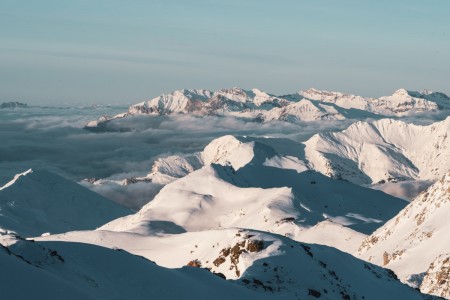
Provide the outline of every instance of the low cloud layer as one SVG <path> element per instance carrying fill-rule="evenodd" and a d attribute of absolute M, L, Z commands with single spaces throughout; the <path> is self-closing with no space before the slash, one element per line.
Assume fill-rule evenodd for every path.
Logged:
<path fill-rule="evenodd" d="M 349 126 L 354 120 L 335 121 L 301 122 L 297 123 L 279 122 L 261 123 L 249 122 L 234 118 L 208 117 L 201 118 L 190 115 L 158 116 L 138 116 L 116 120 L 107 124 L 106 131 L 93 133 L 82 128 L 88 121 L 96 119 L 105 114 L 113 115 L 124 110 L 124 108 L 81 109 L 29 108 L 28 109 L 0 110 L 0 184 L 7 182 L 15 174 L 30 168 L 51 170 L 77 182 L 85 178 L 123 178 L 143 175 L 150 172 L 152 164 L 156 158 L 167 155 L 200 151 L 213 139 L 227 134 L 290 139 L 296 142 L 304 141 L 319 132 L 341 130 Z M 97 192 L 132 207 L 140 205 L 154 196 L 160 187 L 142 183 L 125 187 L 113 185 L 92 188 Z M 424 123 L 443 119 L 444 115 L 434 114 L 420 117 L 420 122 Z M 295 147 L 287 147 L 283 151 L 293 156 Z M 407 120 L 414 121 L 411 116 Z"/>

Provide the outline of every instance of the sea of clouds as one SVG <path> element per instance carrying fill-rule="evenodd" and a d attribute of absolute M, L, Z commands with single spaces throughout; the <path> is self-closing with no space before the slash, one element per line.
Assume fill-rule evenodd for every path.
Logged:
<path fill-rule="evenodd" d="M 0 186 L 10 180 L 14 175 L 30 168 L 48 170 L 80 183 L 84 178 L 98 178 L 121 179 L 144 175 L 150 172 L 152 164 L 157 158 L 173 154 L 200 152 L 212 139 L 228 134 L 283 139 L 283 144 L 274 139 L 274 144 L 279 152 L 294 156 L 298 148 L 298 143 L 306 140 L 316 133 L 341 130 L 357 120 L 304 122 L 291 123 L 283 122 L 257 123 L 231 117 L 219 117 L 211 116 L 201 117 L 190 115 L 156 116 L 138 116 L 119 119 L 108 123 L 102 131 L 94 132 L 83 129 L 87 122 L 97 119 L 103 115 L 114 115 L 120 112 L 126 111 L 126 107 L 83 107 L 73 108 L 32 107 L 26 108 L 0 110 Z M 136 209 L 151 200 L 160 189 L 160 185 L 149 183 L 139 183 L 126 186 L 111 184 L 100 186 L 84 185 L 113 200 Z M 425 114 L 404 119 L 410 122 L 428 124 L 445 118 L 449 113 Z M 409 199 L 414 193 L 407 184 L 399 190 L 391 186 L 385 190 L 390 191 L 394 189 L 398 196 Z M 411 185 L 416 189 L 418 185 Z"/>

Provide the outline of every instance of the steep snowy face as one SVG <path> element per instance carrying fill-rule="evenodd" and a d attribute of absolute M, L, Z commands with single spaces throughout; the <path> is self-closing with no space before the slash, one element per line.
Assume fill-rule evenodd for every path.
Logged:
<path fill-rule="evenodd" d="M 342 225 L 365 234 L 371 233 L 405 206 L 406 202 L 383 193 L 344 182 L 330 179 L 316 172 L 308 171 L 303 162 L 297 158 L 279 155 L 272 147 L 263 143 L 263 139 L 256 141 L 250 138 L 226 136 L 211 142 L 202 153 L 205 166 L 165 186 L 153 200 L 146 205 L 135 215 L 113 221 L 101 228 L 108 230 L 127 231 L 147 234 L 174 233 L 232 227 L 250 228 L 279 233 L 299 240 L 306 229 L 326 220 Z"/>
<path fill-rule="evenodd" d="M 422 299 L 423 295 L 398 281 L 393 272 L 359 260 L 350 255 L 329 247 L 299 243 L 277 235 L 244 229 L 222 229 L 166 235 L 158 237 L 151 237 L 129 233 L 104 231 L 82 232 L 73 232 L 61 235 L 38 238 L 39 241 L 75 241 L 96 244 L 108 247 L 118 247 L 153 260 L 165 267 L 175 268 L 187 265 L 199 268 L 206 268 L 230 280 L 226 281 L 255 290 L 273 299 L 307 299 L 311 298 L 332 299 L 349 299 L 353 297 L 357 299 L 393 299 L 405 297 L 409 299 Z"/>
<path fill-rule="evenodd" d="M 450 116 L 446 120 L 426 126 L 415 125 L 389 119 L 385 119 L 373 122 L 358 122 L 341 132 L 317 134 L 305 143 L 305 154 L 312 168 L 332 178 L 344 179 L 358 184 L 381 183 L 389 181 L 393 182 L 411 179 L 435 179 L 443 176 L 450 167 L 449 153 L 450 149 Z"/>
<path fill-rule="evenodd" d="M 64 232 L 69 230 L 94 229 L 111 220 L 131 213 L 132 212 L 75 183 L 49 172 L 28 170 L 28 171 L 15 176 L 13 180 L 0 189 L 0 228 L 7 231 L 12 231 L 24 236 L 34 236 L 49 232 L 56 233 Z"/>
<path fill-rule="evenodd" d="M 448 218 L 450 211 L 450 171 L 440 180 L 423 192 L 395 217 L 364 240 L 358 252 L 360 257 L 376 264 L 385 266 L 395 271 L 401 280 L 408 280 L 412 282 L 415 278 L 428 271 L 429 279 L 425 289 L 430 292 L 433 288 L 431 284 L 431 280 L 436 272 L 436 268 L 441 264 L 441 259 L 432 266 L 429 265 L 439 256 L 448 253 L 450 241 L 450 225 Z M 450 282 L 446 281 L 444 285 L 448 289 Z"/>

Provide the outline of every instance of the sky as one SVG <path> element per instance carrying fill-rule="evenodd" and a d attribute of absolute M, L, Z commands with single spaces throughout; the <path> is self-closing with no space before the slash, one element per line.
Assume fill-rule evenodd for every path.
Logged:
<path fill-rule="evenodd" d="M 450 0 L 421 1 L 417 0 L 377 1 L 326 0 L 322 1 L 210 0 L 173 1 L 153 0 L 0 0 L 0 102 L 20 101 L 32 104 L 131 104 L 182 88 L 204 88 L 212 90 L 237 86 L 248 89 L 256 87 L 273 94 L 286 94 L 312 87 L 374 97 L 389 95 L 398 88 L 421 90 L 425 88 L 450 94 Z"/>

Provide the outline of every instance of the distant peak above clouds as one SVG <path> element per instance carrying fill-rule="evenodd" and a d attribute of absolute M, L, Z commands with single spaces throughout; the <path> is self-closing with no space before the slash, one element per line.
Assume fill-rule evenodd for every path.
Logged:
<path fill-rule="evenodd" d="M 291 122 L 304 121 L 333 120 L 370 118 L 379 118 L 387 116 L 403 116 L 421 112 L 436 111 L 450 108 L 450 98 L 442 93 L 425 90 L 419 92 L 402 89 L 397 90 L 391 95 L 378 98 L 372 98 L 349 94 L 320 90 L 312 88 L 292 94 L 277 96 L 260 90 L 256 88 L 250 90 L 235 87 L 226 89 L 221 89 L 214 92 L 204 89 L 184 89 L 161 95 L 151 99 L 130 106 L 127 112 L 112 117 L 105 116 L 98 120 L 89 122 L 86 128 L 95 128 L 102 124 L 111 120 L 137 115 L 154 115 L 191 114 L 202 116 L 206 115 L 223 116 L 231 116 L 258 122 L 279 121 L 287 121 Z"/>

